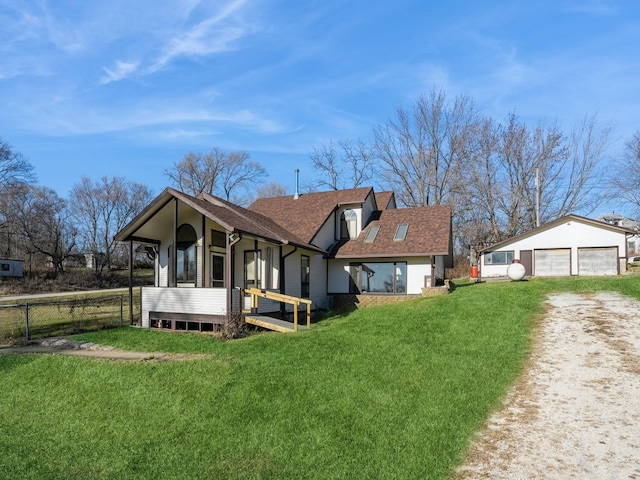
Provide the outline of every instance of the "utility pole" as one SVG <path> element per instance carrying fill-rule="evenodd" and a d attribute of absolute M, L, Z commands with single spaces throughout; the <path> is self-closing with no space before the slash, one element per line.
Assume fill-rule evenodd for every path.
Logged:
<path fill-rule="evenodd" d="M 539 172 L 539 168 L 536 168 L 535 184 L 535 188 L 536 192 L 535 191 L 536 199 L 535 197 L 536 203 L 536 227 L 540 227 L 540 193 Z"/>

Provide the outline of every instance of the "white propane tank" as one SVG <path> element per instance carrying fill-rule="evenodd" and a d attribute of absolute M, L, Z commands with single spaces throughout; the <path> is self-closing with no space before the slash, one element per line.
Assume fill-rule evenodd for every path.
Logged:
<path fill-rule="evenodd" d="M 519 281 L 523 279 L 525 275 L 525 267 L 517 259 L 512 262 L 507 269 L 507 274 L 509 278 L 513 281 Z"/>

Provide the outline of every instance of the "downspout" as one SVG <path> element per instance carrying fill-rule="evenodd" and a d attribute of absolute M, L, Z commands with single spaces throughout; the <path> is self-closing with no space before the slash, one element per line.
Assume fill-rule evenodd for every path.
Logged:
<path fill-rule="evenodd" d="M 229 318 L 232 312 L 233 277 L 234 269 L 233 270 L 234 258 L 234 247 L 242 238 L 241 234 L 233 233 L 227 231 L 226 238 L 226 272 L 227 286 L 226 284 L 227 295 L 226 310 L 227 318 Z M 233 239 L 230 237 L 235 236 Z"/>
<path fill-rule="evenodd" d="M 285 255 L 282 255 L 283 247 L 284 246 L 280 245 L 280 267 L 279 286 L 279 290 L 281 294 L 286 294 L 285 289 L 285 269 L 286 271 L 285 262 L 286 258 L 293 254 L 299 249 L 295 245 L 293 250 Z M 280 302 L 280 311 L 283 318 L 286 313 L 286 308 L 284 302 Z"/>

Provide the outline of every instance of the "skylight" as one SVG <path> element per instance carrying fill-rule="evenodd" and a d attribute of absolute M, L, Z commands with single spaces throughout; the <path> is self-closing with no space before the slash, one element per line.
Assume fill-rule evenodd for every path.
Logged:
<path fill-rule="evenodd" d="M 396 230 L 394 237 L 394 241 L 404 241 L 407 233 L 408 228 L 408 224 L 399 224 Z"/>
<path fill-rule="evenodd" d="M 380 225 L 376 224 L 371 226 L 364 240 L 364 243 L 372 243 L 375 239 L 377 235 L 380 228 Z"/>

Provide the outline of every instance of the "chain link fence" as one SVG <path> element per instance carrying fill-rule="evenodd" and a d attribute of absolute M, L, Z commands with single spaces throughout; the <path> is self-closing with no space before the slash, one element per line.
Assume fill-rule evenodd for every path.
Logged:
<path fill-rule="evenodd" d="M 54 300 L 7 305 L 0 305 L 0 344 L 23 344 L 33 339 L 57 336 L 64 336 L 87 331 L 118 327 L 129 323 L 129 294 L 74 299 Z M 134 296 L 133 305 L 134 322 L 140 315 L 140 307 L 139 296 Z"/>

